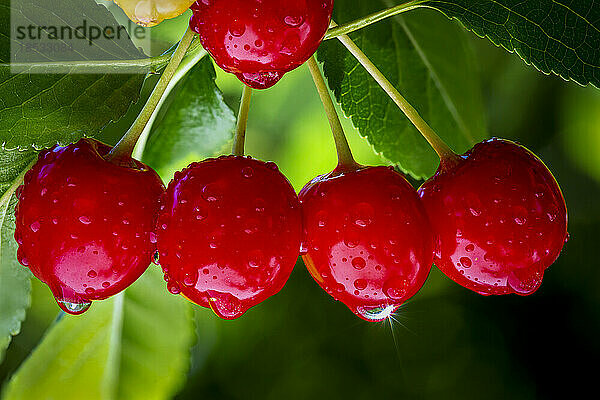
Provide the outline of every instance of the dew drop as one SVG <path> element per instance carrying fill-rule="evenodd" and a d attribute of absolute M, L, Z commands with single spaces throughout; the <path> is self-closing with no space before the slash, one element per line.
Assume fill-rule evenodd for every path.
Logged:
<path fill-rule="evenodd" d="M 258 198 L 255 202 L 255 211 L 258 213 L 263 213 L 265 210 L 265 202 L 262 198 Z"/>
<path fill-rule="evenodd" d="M 41 226 L 40 222 L 38 221 L 34 221 L 30 226 L 31 231 L 35 233 L 36 233 L 40 230 Z"/>
<path fill-rule="evenodd" d="M 481 210 L 480 210 L 476 208 L 471 207 L 469 210 L 472 215 L 476 217 L 481 215 Z"/>
<path fill-rule="evenodd" d="M 305 255 L 307 254 L 309 249 L 307 244 L 306 242 L 302 242 L 300 246 L 300 248 L 299 252 L 301 256 Z"/>
<path fill-rule="evenodd" d="M 386 296 L 392 299 L 401 299 L 404 295 L 405 292 L 398 288 L 394 287 L 387 287 L 389 288 L 384 288 L 384 292 Z"/>
<path fill-rule="evenodd" d="M 357 257 L 352 260 L 352 265 L 355 269 L 359 270 L 363 269 L 366 265 L 366 264 L 365 260 L 361 257 Z"/>
<path fill-rule="evenodd" d="M 207 185 L 202 188 L 201 194 L 202 198 L 208 202 L 214 202 L 218 201 L 219 197 L 213 185 Z"/>
<path fill-rule="evenodd" d="M 322 210 L 321 210 L 316 214 L 317 224 L 320 228 L 327 226 L 328 213 L 326 211 Z"/>
<path fill-rule="evenodd" d="M 272 170 L 277 171 L 278 171 L 278 166 L 273 162 L 267 162 L 266 165 L 266 167 Z"/>
<path fill-rule="evenodd" d="M 237 318 L 242 315 L 244 311 L 242 307 L 242 304 L 239 299 L 236 298 L 230 294 L 217 294 L 209 296 L 209 304 L 214 313 L 221 318 L 226 319 L 233 319 Z"/>
<path fill-rule="evenodd" d="M 169 281 L 167 285 L 167 288 L 170 293 L 176 295 L 178 295 L 181 291 L 179 287 L 176 283 Z"/>
<path fill-rule="evenodd" d="M 91 302 L 87 302 L 75 303 L 67 301 L 57 299 L 57 302 L 60 308 L 67 313 L 73 315 L 78 315 L 83 313 L 89 309 L 91 305 Z"/>
<path fill-rule="evenodd" d="M 241 36 L 245 33 L 246 29 L 245 25 L 238 21 L 239 20 L 234 20 L 231 25 L 229 29 L 230 34 L 235 37 L 239 37 Z"/>
<path fill-rule="evenodd" d="M 542 282 L 542 278 L 543 274 L 539 271 L 523 270 L 517 270 L 508 276 L 507 284 L 517 293 L 523 295 L 528 295 L 534 292 L 538 289 Z"/>
<path fill-rule="evenodd" d="M 368 203 L 363 202 L 356 205 L 353 212 L 354 224 L 359 227 L 363 228 L 367 226 L 372 223 L 373 218 L 374 214 L 374 210 L 372 206 Z"/>
<path fill-rule="evenodd" d="M 184 285 L 190 287 L 195 285 L 197 281 L 198 277 L 197 278 L 197 273 L 191 272 L 193 273 L 186 273 L 183 280 Z"/>
<path fill-rule="evenodd" d="M 470 258 L 466 257 L 461 257 L 460 260 L 461 265 L 466 268 L 467 268 L 471 267 L 472 263 L 472 261 Z"/>
<path fill-rule="evenodd" d="M 392 305 L 386 306 L 360 306 L 356 308 L 355 314 L 364 319 L 368 321 L 372 321 L 376 322 L 385 320 L 391 316 L 397 307 L 398 306 Z"/>
<path fill-rule="evenodd" d="M 252 268 L 260 268 L 263 264 L 263 254 L 261 250 L 253 250 L 249 255 L 248 265 Z"/>
<path fill-rule="evenodd" d="M 358 279 L 354 281 L 354 285 L 357 290 L 362 290 L 366 289 L 367 285 L 367 281 L 363 279 Z"/>
<path fill-rule="evenodd" d="M 244 167 L 243 167 L 241 171 L 243 177 L 249 179 L 253 177 L 254 172 L 252 168 L 248 166 Z"/>
<path fill-rule="evenodd" d="M 289 26 L 294 28 L 299 26 L 303 24 L 304 22 L 304 17 L 301 15 L 295 16 L 293 15 L 289 15 L 284 18 L 284 23 Z"/>

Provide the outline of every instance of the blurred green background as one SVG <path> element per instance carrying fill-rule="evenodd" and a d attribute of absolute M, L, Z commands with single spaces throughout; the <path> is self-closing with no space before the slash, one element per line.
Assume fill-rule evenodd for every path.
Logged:
<path fill-rule="evenodd" d="M 600 332 L 600 271 L 595 250 L 598 246 L 600 218 L 600 92 L 542 74 L 484 40 L 471 37 L 481 66 L 481 76 L 490 135 L 517 140 L 538 154 L 552 170 L 561 185 L 569 208 L 569 241 L 557 262 L 547 271 L 542 287 L 532 296 L 483 297 L 457 286 L 434 268 L 424 288 L 398 311 L 395 322 L 367 323 L 354 316 L 343 304 L 334 301 L 317 286 L 300 261 L 283 291 L 234 321 L 220 321 L 208 310 L 195 306 L 197 341 L 192 351 L 190 372 L 176 399 L 302 399 L 311 398 L 524 399 L 570 398 L 588 387 L 594 391 L 600 347 L 596 338 Z M 306 66 L 288 75 L 272 89 L 254 93 L 247 135 L 247 154 L 276 162 L 297 190 L 315 175 L 328 172 L 335 166 L 336 157 L 327 122 Z M 0 382 L 5 382 L 28 355 L 57 316 L 58 310 L 47 288 L 34 279 L 32 305 L 20 335 L 14 338 L 0 371 Z M 365 164 L 386 164 L 345 120 L 350 143 L 358 161 Z M 228 104 L 236 110 L 242 84 L 219 71 L 217 81 Z M 114 142 L 139 111 L 141 101 L 120 121 L 107 129 L 103 141 Z M 161 25 L 163 43 L 176 42 L 182 27 L 181 19 Z"/>

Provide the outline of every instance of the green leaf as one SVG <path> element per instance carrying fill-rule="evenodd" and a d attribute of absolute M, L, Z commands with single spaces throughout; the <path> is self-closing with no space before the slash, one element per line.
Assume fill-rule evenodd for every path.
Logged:
<path fill-rule="evenodd" d="M 215 71 L 210 58 L 206 56 L 188 72 L 178 83 L 169 95 L 161 109 L 162 116 L 158 116 L 159 122 L 154 124 L 144 151 L 143 161 L 154 168 L 162 176 L 166 179 L 172 176 L 174 172 L 184 167 L 190 162 L 211 156 L 220 151 L 231 140 L 236 121 L 235 114 L 226 104 L 221 93 L 215 84 Z"/>
<path fill-rule="evenodd" d="M 0 203 L 0 327 L 0 363 L 3 359 L 5 350 L 10 343 L 12 337 L 20 332 L 21 324 L 24 319 L 31 300 L 30 295 L 31 290 L 30 275 L 28 269 L 20 265 L 16 258 L 17 244 L 14 238 L 14 208 L 17 201 L 16 197 L 12 196 Z"/>
<path fill-rule="evenodd" d="M 159 268 L 151 267 L 138 281 L 123 293 L 108 300 L 95 302 L 90 310 L 81 316 L 65 316 L 49 329 L 45 337 L 8 383 L 4 396 L 4 400 L 29 399 L 93 400 L 98 399 L 156 400 L 172 398 L 183 383 L 189 364 L 189 349 L 192 344 L 194 331 L 190 305 L 180 297 L 169 294 L 165 288 Z"/>
<path fill-rule="evenodd" d="M 406 15 L 373 25 L 350 35 L 356 43 L 433 128 L 455 151 L 463 152 L 486 136 L 485 116 L 474 55 L 465 32 L 439 15 L 423 10 L 415 10 Z M 435 172 L 439 161 L 432 149 L 386 94 L 347 50 L 336 40 L 324 42 L 319 51 L 319 59 L 324 62 L 324 71 L 328 82 L 343 110 L 364 137 L 373 145 L 375 150 L 416 178 L 427 178 Z M 337 0 L 336 4 L 337 16 L 336 22 L 341 23 L 354 20 L 385 7 L 382 1 L 363 1 Z"/>
<path fill-rule="evenodd" d="M 95 136 L 108 122 L 118 120 L 137 99 L 147 72 L 158 69 L 165 65 L 168 57 L 147 58 L 137 49 L 126 35 L 117 41 L 101 40 L 82 50 L 72 59 L 63 59 L 60 52 L 49 53 L 42 52 L 21 64 L 11 64 L 11 54 L 24 54 L 27 49 L 23 43 L 15 39 L 19 35 L 11 30 L 10 18 L 23 17 L 34 26 L 70 27 L 74 29 L 84 21 L 100 27 L 115 27 L 119 25 L 107 9 L 91 0 L 71 0 L 55 2 L 42 2 L 30 0 L 17 1 L 0 0 L 0 13 L 2 17 L 0 29 L 0 145 L 7 149 L 40 149 L 57 143 L 64 144 L 73 142 L 83 136 Z M 16 72 L 13 68 L 18 65 L 22 66 Z M 60 45 L 62 41 L 54 41 Z M 132 66 L 136 72 L 131 72 Z"/>
<path fill-rule="evenodd" d="M 25 318 L 26 311 L 30 304 L 30 272 L 18 263 L 16 256 L 17 244 L 14 238 L 15 221 L 14 216 L 14 211 L 17 201 L 14 193 L 22 181 L 22 177 L 36 156 L 34 151 L 22 152 L 11 152 L 0 149 L 0 363 L 2 360 L 6 349 L 10 343 L 12 336 L 19 333 L 22 322 Z"/>
<path fill-rule="evenodd" d="M 553 73 L 583 85 L 591 84 L 600 88 L 600 5 L 592 0 L 442 0 L 427 0 L 420 5 L 437 9 L 449 17 L 458 19 L 466 28 L 511 52 L 516 52 L 526 63 L 531 64 L 546 74 Z"/>

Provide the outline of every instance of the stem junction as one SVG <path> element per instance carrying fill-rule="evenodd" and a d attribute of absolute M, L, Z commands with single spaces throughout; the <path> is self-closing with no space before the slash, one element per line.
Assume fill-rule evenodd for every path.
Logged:
<path fill-rule="evenodd" d="M 180 41 L 168 64 L 142 110 L 130 128 L 107 156 L 107 161 L 112 162 L 119 162 L 119 160 L 131 157 L 131 155 L 140 136 L 158 105 L 169 84 L 195 37 L 195 34 L 189 26 L 184 35 Z"/>
<path fill-rule="evenodd" d="M 325 35 L 324 40 L 335 38 L 341 35 L 347 34 L 366 27 L 389 17 L 397 15 L 401 13 L 415 9 L 420 7 L 424 0 L 413 0 L 372 14 L 357 20 L 339 26 L 334 24 L 330 28 Z"/>
<path fill-rule="evenodd" d="M 346 35 L 340 35 L 337 38 L 350 52 L 375 80 L 401 110 L 427 141 L 438 155 L 440 159 L 441 166 L 453 164 L 459 161 L 462 158 L 454 152 L 435 132 L 419 114 L 415 108 L 409 103 L 355 43 Z"/>

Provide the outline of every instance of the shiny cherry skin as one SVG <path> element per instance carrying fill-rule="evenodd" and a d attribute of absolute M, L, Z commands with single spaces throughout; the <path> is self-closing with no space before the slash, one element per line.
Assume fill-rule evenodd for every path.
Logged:
<path fill-rule="evenodd" d="M 19 262 L 30 269 L 35 276 L 48 285 L 61 308 L 69 314 L 80 314 L 88 309 L 92 301 L 105 299 L 122 291 L 138 279 L 150 264 L 156 241 L 153 231 L 159 207 L 159 199 L 165 188 L 159 177 L 151 168 L 131 158 L 122 158 L 119 165 L 106 161 L 106 157 L 112 148 L 93 139 L 82 139 L 76 143 L 63 147 L 57 146 L 41 152 L 35 165 L 26 173 L 23 184 L 17 191 L 19 201 L 15 211 L 16 221 L 15 237 L 19 245 L 17 254 Z"/>
<path fill-rule="evenodd" d="M 526 148 L 508 140 L 492 139 L 478 144 L 454 163 L 442 165 L 436 174 L 421 186 L 419 193 L 428 212 L 436 237 L 436 245 L 434 263 L 450 278 L 462 286 L 484 295 L 499 295 L 512 293 L 528 295 L 536 291 L 541 284 L 544 272 L 558 257 L 567 238 L 567 211 L 564 199 L 556 180 L 541 160 Z"/>
<path fill-rule="evenodd" d="M 298 197 L 290 184 L 274 163 L 267 163 L 243 156 L 225 156 L 192 164 L 182 171 L 177 173 L 168 186 L 157 225 L 159 260 L 165 274 L 168 290 L 174 294 L 181 294 L 189 300 L 201 306 L 209 307 L 222 319 L 236 319 L 248 310 L 281 290 L 287 281 L 298 258 L 302 232 L 302 217 Z"/>
<path fill-rule="evenodd" d="M 235 75 L 248 86 L 258 89 L 266 89 L 280 80 L 284 74 L 300 66 L 314 54 L 322 40 L 329 26 L 333 9 L 333 0 L 200 0 L 192 5 L 193 16 L 189 24 L 199 35 L 202 44 L 222 69 Z"/>
<path fill-rule="evenodd" d="M 316 177 L 299 192 L 304 214 L 305 244 L 303 259 L 310 273 L 319 285 L 333 297 L 343 303 L 360 318 L 369 321 L 381 321 L 387 318 L 402 304 L 422 287 L 432 266 L 433 248 L 433 238 L 427 215 L 415 190 L 404 177 L 389 167 L 354 167 L 347 169 L 339 167 L 330 173 Z"/>

